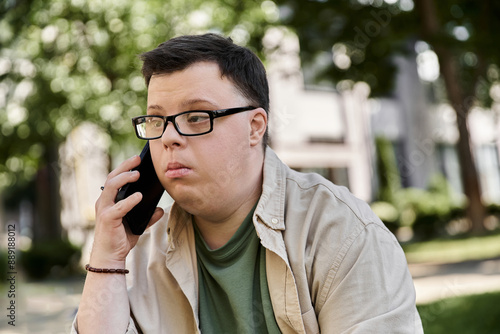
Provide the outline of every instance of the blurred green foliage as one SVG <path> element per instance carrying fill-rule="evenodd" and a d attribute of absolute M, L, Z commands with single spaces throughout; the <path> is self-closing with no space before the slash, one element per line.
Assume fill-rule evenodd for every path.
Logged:
<path fill-rule="evenodd" d="M 500 204 L 498 204 L 492 203 L 487 206 L 487 211 L 490 215 L 498 217 L 500 220 Z"/>
<path fill-rule="evenodd" d="M 304 65 L 313 69 L 309 77 L 310 83 L 329 85 L 333 84 L 340 88 L 349 88 L 358 81 L 363 81 L 369 84 L 373 95 L 381 95 L 391 93 L 394 82 L 393 78 L 396 70 L 391 58 L 396 53 L 405 52 L 409 33 L 414 34 L 417 17 L 414 13 L 403 11 L 399 8 L 399 0 L 389 3 L 382 1 L 363 1 L 341 0 L 336 1 L 320 0 L 305 1 L 297 0 L 276 0 L 283 8 L 282 21 L 295 29 L 299 37 L 301 48 L 301 57 Z M 339 57 L 336 65 L 332 60 L 335 56 Z M 367 35 L 366 29 L 370 30 Z"/>
<path fill-rule="evenodd" d="M 453 220 L 465 217 L 465 206 L 466 202 L 463 198 L 451 195 L 450 187 L 446 179 L 441 175 L 435 175 L 431 181 L 427 189 L 407 188 L 403 189 L 396 194 L 398 200 L 396 202 L 400 212 L 400 218 L 399 223 L 403 226 L 411 226 L 417 238 L 428 239 L 446 234 L 445 228 L 448 223 Z"/>
<path fill-rule="evenodd" d="M 377 151 L 376 168 L 377 166 L 378 191 L 377 199 L 385 202 L 394 203 L 396 199 L 395 198 L 396 193 L 401 190 L 401 185 L 400 174 L 398 170 L 395 153 L 391 142 L 384 137 L 379 136 L 375 138 L 375 146 Z"/>
<path fill-rule="evenodd" d="M 49 147 L 57 147 L 81 121 L 91 121 L 103 128 L 109 136 L 111 149 L 121 148 L 130 144 L 137 146 L 141 144 L 136 141 L 129 121 L 130 117 L 142 114 L 146 101 L 146 88 L 140 72 L 139 54 L 152 49 L 162 42 L 177 35 L 212 31 L 231 36 L 237 43 L 248 46 L 260 53 L 262 37 L 267 26 L 278 19 L 278 8 L 271 1 L 201 0 L 180 1 L 140 0 L 101 1 L 97 0 L 11 0 L 0 3 L 2 15 L 0 23 L 0 149 L 0 189 L 31 180 L 40 166 L 54 162 L 54 157 L 48 157 Z"/>
<path fill-rule="evenodd" d="M 497 306 L 500 299 L 500 292 L 495 292 L 477 295 L 450 298 L 424 305 L 419 305 L 418 308 L 426 334 L 447 334 L 451 333 L 470 334 L 477 334 L 500 333 L 500 310 Z"/>
<path fill-rule="evenodd" d="M 335 84 L 339 87 L 349 87 L 356 82 L 363 81 L 370 85 L 373 96 L 390 95 L 394 84 L 395 67 L 392 59 L 398 55 L 414 54 L 413 43 L 418 40 L 424 40 L 429 44 L 431 49 L 435 46 L 444 46 L 456 56 L 461 87 L 467 97 L 475 97 L 477 102 L 489 108 L 495 99 L 499 100 L 498 94 L 490 94 L 490 89 L 500 83 L 500 46 L 496 41 L 496 31 L 500 31 L 500 5 L 499 1 L 451 0 L 433 0 L 429 2 L 436 7 L 438 33 L 433 36 L 426 36 L 423 32 L 423 22 L 429 18 L 418 13 L 416 6 L 424 1 L 396 0 L 392 1 L 374 0 L 274 0 L 281 8 L 281 21 L 292 28 L 299 36 L 303 64 L 312 68 L 309 79 L 312 83 Z"/>
<path fill-rule="evenodd" d="M 391 231 L 396 231 L 399 226 L 410 226 L 418 239 L 430 239 L 445 233 L 444 228 L 451 220 L 465 217 L 465 198 L 452 193 L 449 183 L 443 175 L 435 175 L 431 179 L 427 189 L 411 188 L 401 188 L 400 177 L 392 144 L 386 138 L 376 138 L 377 177 L 379 181 L 379 192 L 376 200 L 371 206 L 374 211 Z"/>
<path fill-rule="evenodd" d="M 496 258 L 500 256 L 500 231 L 487 235 L 473 237 L 464 235 L 456 236 L 452 238 L 448 237 L 439 238 L 428 241 L 420 241 L 407 243 L 403 243 L 402 246 L 409 263 L 452 263 L 468 261 L 481 260 Z"/>
<path fill-rule="evenodd" d="M 7 271 L 8 265 L 8 253 L 4 249 L 0 249 L 0 264 L 1 268 L 6 268 L 0 271 L 0 282 L 2 282 L 0 285 L 4 284 L 4 283 L 8 276 L 7 275 L 8 269 Z"/>
<path fill-rule="evenodd" d="M 66 241 L 58 241 L 43 242 L 35 244 L 29 249 L 20 253 L 20 264 L 27 277 L 31 279 L 44 279 L 50 275 L 54 277 L 61 277 L 73 275 L 81 270 L 79 262 L 81 254 L 81 250 Z"/>

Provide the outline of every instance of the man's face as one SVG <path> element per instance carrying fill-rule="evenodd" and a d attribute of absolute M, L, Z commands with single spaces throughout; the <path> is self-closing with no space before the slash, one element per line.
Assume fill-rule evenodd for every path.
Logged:
<path fill-rule="evenodd" d="M 251 152 L 255 152 L 255 145 L 252 141 L 252 121 L 258 114 L 265 113 L 261 108 L 214 119 L 213 132 L 204 135 L 191 137 L 178 135 L 172 123 L 168 124 L 162 138 L 149 141 L 154 165 L 160 181 L 172 198 L 187 211 L 193 214 L 211 217 L 219 214 L 223 215 L 224 208 L 240 204 L 250 194 L 245 194 L 248 188 L 245 184 L 248 179 L 248 174 L 256 163 Z M 248 106 L 250 104 L 227 78 L 221 75 L 217 64 L 209 62 L 199 62 L 183 70 L 169 74 L 155 75 L 151 78 L 148 89 L 148 114 L 168 116 L 191 110 L 214 110 Z"/>

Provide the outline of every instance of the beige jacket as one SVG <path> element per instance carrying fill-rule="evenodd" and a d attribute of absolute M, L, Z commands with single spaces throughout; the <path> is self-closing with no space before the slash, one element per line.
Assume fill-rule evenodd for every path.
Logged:
<path fill-rule="evenodd" d="M 422 333 L 422 326 L 415 305 L 415 292 L 404 254 L 396 239 L 370 209 L 368 205 L 352 196 L 346 188 L 336 186 L 318 175 L 295 172 L 282 163 L 271 149 L 267 147 L 262 194 L 253 216 L 254 225 L 262 244 L 266 249 L 266 264 L 269 290 L 276 319 L 282 333 Z M 198 333 L 198 278 L 194 234 L 190 215 L 174 203 L 169 213 L 143 235 L 128 257 L 128 266 L 131 271 L 127 278 L 132 316 L 127 333 Z"/>

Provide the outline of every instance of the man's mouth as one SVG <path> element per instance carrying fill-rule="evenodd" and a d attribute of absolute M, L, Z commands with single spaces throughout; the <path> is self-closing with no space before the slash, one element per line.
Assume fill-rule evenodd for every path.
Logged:
<path fill-rule="evenodd" d="M 191 172 L 190 168 L 180 163 L 174 162 L 168 164 L 166 173 L 165 174 L 167 178 L 177 178 L 182 177 L 187 175 Z"/>

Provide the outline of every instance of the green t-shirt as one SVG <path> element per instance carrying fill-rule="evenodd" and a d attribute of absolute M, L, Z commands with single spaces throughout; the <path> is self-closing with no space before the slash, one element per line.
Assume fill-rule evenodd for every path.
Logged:
<path fill-rule="evenodd" d="M 211 333 L 215 334 L 232 333 L 281 333 L 275 319 L 270 298 L 266 277 L 265 248 L 261 245 L 252 222 L 254 207 L 236 232 L 226 244 L 218 249 L 212 250 L 207 246 L 195 224 L 195 233 L 199 280 L 199 307 L 200 327 L 203 334 Z"/>

